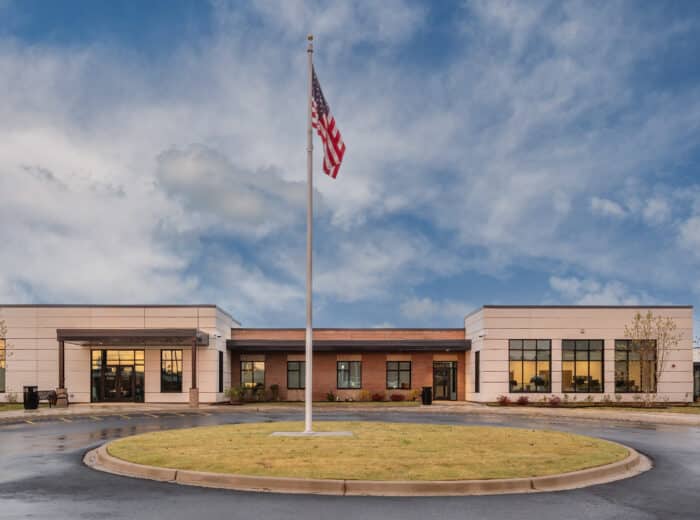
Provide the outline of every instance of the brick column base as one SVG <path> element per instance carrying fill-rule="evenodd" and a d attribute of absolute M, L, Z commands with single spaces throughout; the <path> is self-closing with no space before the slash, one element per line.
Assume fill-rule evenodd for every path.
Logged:
<path fill-rule="evenodd" d="M 191 388 L 189 391 L 189 403 L 190 407 L 194 407 L 194 408 L 198 407 L 199 403 L 199 390 L 196 388 Z"/>
<path fill-rule="evenodd" d="M 63 408 L 68 407 L 68 396 L 66 388 L 57 388 L 56 391 L 57 400 L 56 403 L 56 407 Z"/>

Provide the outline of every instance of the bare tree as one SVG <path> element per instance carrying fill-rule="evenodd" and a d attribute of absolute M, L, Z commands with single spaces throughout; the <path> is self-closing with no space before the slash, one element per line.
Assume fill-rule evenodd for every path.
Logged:
<path fill-rule="evenodd" d="M 677 331 L 677 325 L 672 318 L 654 315 L 650 310 L 646 314 L 636 313 L 631 324 L 625 326 L 625 337 L 631 341 L 634 348 L 639 350 L 641 366 L 640 370 L 641 382 L 641 388 L 645 395 L 645 402 L 649 405 L 654 400 L 658 383 L 665 370 L 670 351 L 677 348 L 682 338 L 682 334 Z"/>

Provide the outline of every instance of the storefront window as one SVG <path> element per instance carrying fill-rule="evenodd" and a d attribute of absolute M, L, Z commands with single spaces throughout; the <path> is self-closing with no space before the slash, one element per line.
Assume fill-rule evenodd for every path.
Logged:
<path fill-rule="evenodd" d="M 603 364 L 604 344 L 603 340 L 562 340 L 562 392 L 576 393 L 580 392 L 591 393 L 602 393 L 604 388 L 603 381 Z"/>
<path fill-rule="evenodd" d="M 509 344 L 509 356 L 510 392 L 533 392 L 546 393 L 551 392 L 551 339 L 510 339 Z"/>
<path fill-rule="evenodd" d="M 629 340 L 615 340 L 615 391 L 621 393 L 656 392 L 656 341 L 652 340 L 640 343 Z"/>
<path fill-rule="evenodd" d="M 287 361 L 287 389 L 305 389 L 305 362 L 301 361 Z"/>
<path fill-rule="evenodd" d="M 183 367 L 182 363 L 183 355 L 183 350 L 161 350 L 161 392 L 182 392 L 182 379 Z"/>
<path fill-rule="evenodd" d="M 411 361 L 388 361 L 386 369 L 386 389 L 411 389 Z"/>
<path fill-rule="evenodd" d="M 337 361 L 337 389 L 357 389 L 361 388 L 361 361 Z"/>
<path fill-rule="evenodd" d="M 265 365 L 264 361 L 241 361 L 241 386 L 255 389 L 260 388 L 264 388 L 265 374 Z"/>

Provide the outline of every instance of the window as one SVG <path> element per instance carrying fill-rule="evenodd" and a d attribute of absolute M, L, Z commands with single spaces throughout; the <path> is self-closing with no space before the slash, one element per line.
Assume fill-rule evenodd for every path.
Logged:
<path fill-rule="evenodd" d="M 5 383 L 6 361 L 6 344 L 4 338 L 0 338 L 0 392 L 6 392 Z"/>
<path fill-rule="evenodd" d="M 361 388 L 361 361 L 337 361 L 337 389 L 356 389 Z"/>
<path fill-rule="evenodd" d="M 551 382 L 550 378 L 551 368 L 551 339 L 510 339 L 509 344 L 509 354 L 510 392 L 532 392 L 547 393 L 551 391 Z"/>
<path fill-rule="evenodd" d="M 480 351 L 476 351 L 474 357 L 475 367 L 474 392 L 479 394 L 480 390 Z"/>
<path fill-rule="evenodd" d="M 182 350 L 161 350 L 161 392 L 182 392 Z"/>
<path fill-rule="evenodd" d="M 604 344 L 603 340 L 562 340 L 562 392 L 571 392 L 602 393 L 604 385 L 603 380 L 603 366 Z"/>
<path fill-rule="evenodd" d="M 305 362 L 301 361 L 287 361 L 287 389 L 305 389 Z"/>
<path fill-rule="evenodd" d="M 411 361 L 388 361 L 386 365 L 386 389 L 411 389 Z"/>
<path fill-rule="evenodd" d="M 261 387 L 264 388 L 265 376 L 265 365 L 264 361 L 241 361 L 241 386 L 256 389 Z"/>
<path fill-rule="evenodd" d="M 223 392 L 224 383 L 223 379 L 224 371 L 224 354 L 221 350 L 218 353 L 218 392 L 221 393 Z"/>
<path fill-rule="evenodd" d="M 656 392 L 656 340 L 640 343 L 629 340 L 615 340 L 615 391 L 622 393 Z"/>

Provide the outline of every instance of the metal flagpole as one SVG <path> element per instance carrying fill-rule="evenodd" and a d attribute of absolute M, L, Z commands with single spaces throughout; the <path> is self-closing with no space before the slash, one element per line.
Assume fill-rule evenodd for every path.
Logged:
<path fill-rule="evenodd" d="M 307 38 L 309 43 L 307 48 L 308 62 L 308 103 L 307 114 L 308 118 L 307 137 L 307 238 L 306 289 L 306 322 L 305 345 L 305 433 L 312 433 L 312 375 L 313 371 L 312 362 L 312 277 L 313 203 L 313 173 L 312 113 L 313 65 L 312 59 L 313 51 L 313 35 L 309 34 Z"/>

